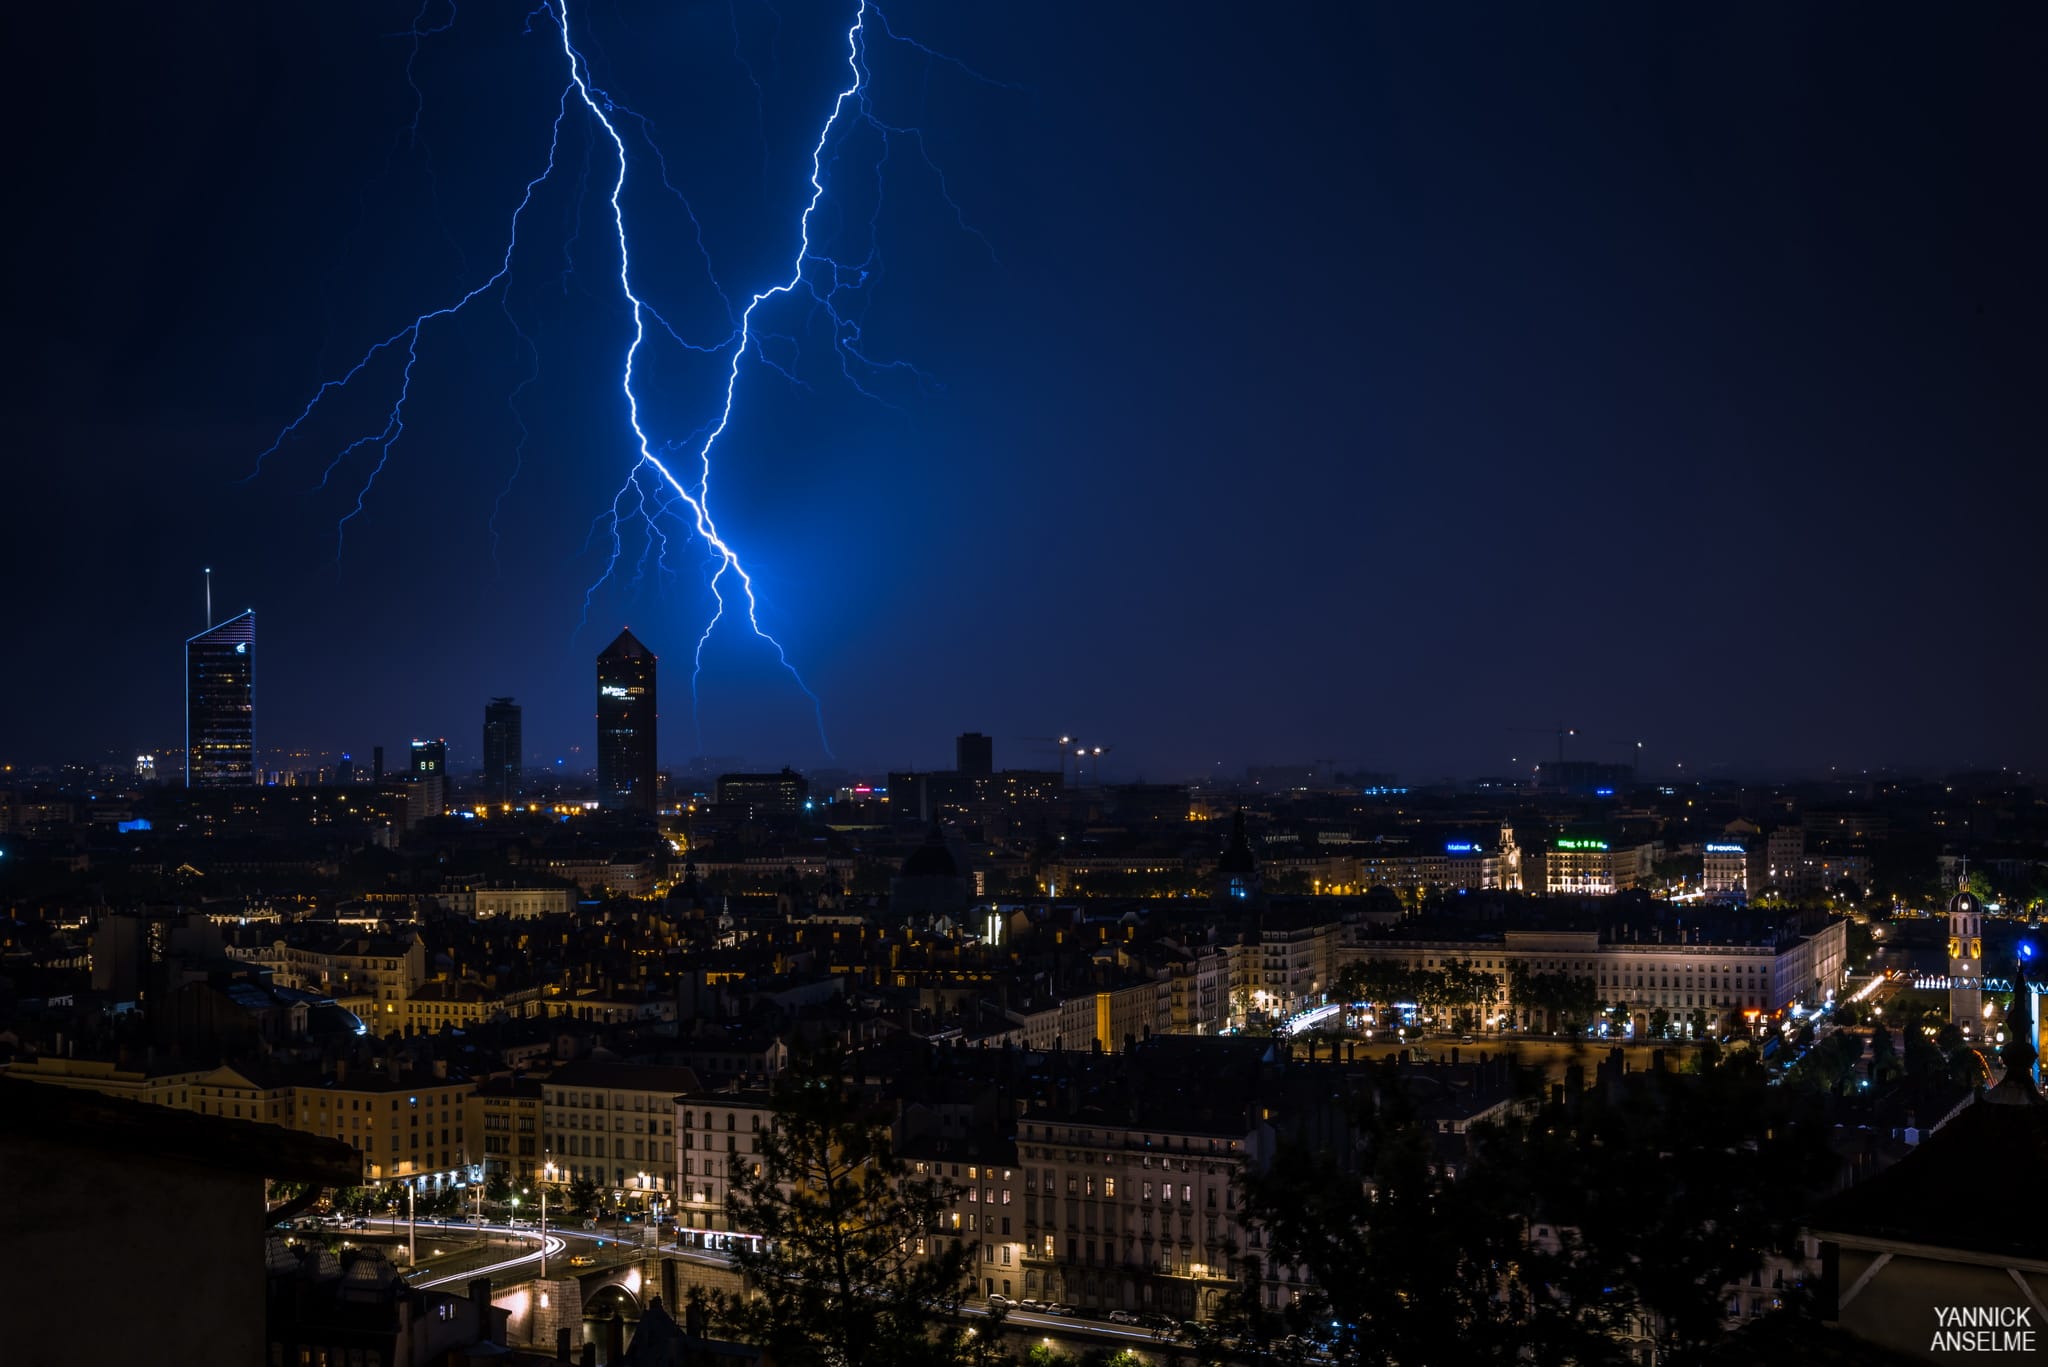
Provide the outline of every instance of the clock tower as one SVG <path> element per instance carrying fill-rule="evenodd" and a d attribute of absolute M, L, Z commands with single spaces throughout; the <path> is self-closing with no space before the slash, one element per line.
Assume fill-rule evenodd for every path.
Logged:
<path fill-rule="evenodd" d="M 1959 891 L 1950 901 L 1948 909 L 1948 969 L 1951 1019 L 1967 1037 L 1976 1038 L 1981 1030 L 1983 960 L 1981 923 L 1982 907 L 1978 899 L 1968 891 Z"/>

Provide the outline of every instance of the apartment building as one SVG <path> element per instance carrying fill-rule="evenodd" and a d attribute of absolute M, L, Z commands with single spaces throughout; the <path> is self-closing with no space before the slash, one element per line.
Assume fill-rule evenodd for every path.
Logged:
<path fill-rule="evenodd" d="M 1022 1297 L 1065 1302 L 1098 1314 L 1113 1309 L 1204 1319 L 1233 1286 L 1233 1250 L 1243 1246 L 1235 1181 L 1247 1163 L 1262 1163 L 1269 1153 L 1272 1132 L 1255 1114 L 1197 1105 L 1146 1105 L 1144 1119 L 1111 1120 L 1107 1116 L 1059 1107 L 1029 1110 L 1017 1126 L 1017 1161 L 1022 1191 L 1013 1178 L 994 1189 L 1012 1191 L 1023 1212 L 1010 1218 L 1021 1245 L 998 1238 L 996 1249 L 1016 1248 Z"/>
<path fill-rule="evenodd" d="M 373 1184 L 408 1180 L 435 1187 L 469 1181 L 472 1162 L 468 1111 L 474 1085 L 469 1079 L 447 1076 L 443 1068 L 422 1077 L 395 1068 L 351 1069 L 340 1065 L 333 1074 L 290 1087 L 288 1119 L 277 1121 L 305 1133 L 341 1140 L 355 1148 L 362 1157 L 364 1181 Z"/>
<path fill-rule="evenodd" d="M 544 1081 L 544 1112 L 551 1142 L 548 1148 L 561 1182 L 587 1179 L 608 1190 L 613 1200 L 666 1209 L 673 1198 L 678 1170 L 675 1097 L 698 1089 L 698 1077 L 688 1068 L 598 1061 L 578 1061 L 559 1068 Z"/>
<path fill-rule="evenodd" d="M 770 1094 L 760 1089 L 701 1091 L 694 1087 L 672 1099 L 678 1143 L 674 1182 L 679 1240 L 686 1245 L 717 1244 L 721 1237 L 739 1233 L 727 1207 L 734 1180 L 760 1161 L 762 1136 L 774 1123 Z"/>
<path fill-rule="evenodd" d="M 494 1077 L 478 1083 L 466 1100 L 466 1124 L 473 1150 L 483 1166 L 486 1177 L 502 1177 L 515 1186 L 529 1186 L 541 1178 L 547 1157 L 542 1150 L 548 1133 L 544 1084 L 537 1079 L 520 1077 Z"/>
<path fill-rule="evenodd" d="M 940 1230 L 913 1239 L 914 1254 L 936 1256 L 956 1245 L 971 1250 L 974 1283 L 979 1296 L 1001 1295 L 1019 1298 L 1032 1294 L 1025 1290 L 1022 1193 L 1024 1174 L 1018 1164 L 1015 1145 L 1003 1136 L 983 1135 L 970 1142 L 929 1137 L 911 1141 L 899 1148 L 913 1179 L 941 1181 L 953 1197 L 940 1213 Z"/>

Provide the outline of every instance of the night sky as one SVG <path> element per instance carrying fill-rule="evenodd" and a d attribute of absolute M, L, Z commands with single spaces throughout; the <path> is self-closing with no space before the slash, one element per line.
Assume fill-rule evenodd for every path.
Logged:
<path fill-rule="evenodd" d="M 803 303 L 763 306 L 768 352 L 800 385 L 749 359 L 712 477 L 713 512 L 756 576 L 764 617 L 817 692 L 840 764 L 943 764 L 959 729 L 994 733 L 999 765 L 1048 762 L 1023 738 L 1070 730 L 1113 747 L 1109 777 L 1161 779 L 1318 756 L 1422 778 L 1499 772 L 1553 748 L 1528 728 L 1577 725 L 1582 759 L 1643 739 L 1653 772 L 2041 764 L 2043 443 L 2044 25 L 2041 7 L 981 4 L 894 0 L 890 22 L 1005 86 L 870 34 L 876 115 L 923 129 L 959 217 L 911 142 L 894 139 L 876 204 L 877 134 L 847 119 L 813 235 L 847 261 L 880 248 L 857 302 L 865 352 L 924 370 L 858 370 L 860 395 Z M 376 455 L 359 451 L 315 488 L 339 448 L 382 425 L 398 372 L 377 364 L 244 484 L 258 451 L 369 344 L 490 275 L 523 183 L 541 169 L 566 66 L 546 16 L 478 0 L 417 46 L 418 138 L 406 72 L 415 3 L 35 8 L 17 16 L 4 557 L 16 649 L 0 678 L 0 758 L 39 762 L 172 745 L 182 736 L 181 640 L 201 627 L 200 567 L 214 567 L 218 611 L 257 609 L 259 746 L 355 750 L 441 733 L 472 764 L 488 696 L 521 698 L 529 751 L 590 764 L 592 656 L 625 623 L 663 657 L 663 761 L 705 754 L 823 765 L 809 704 L 760 641 L 724 628 L 705 653 L 700 744 L 688 706 L 689 649 L 708 614 L 701 545 L 674 535 L 665 577 L 629 533 L 618 577 L 599 587 L 610 537 L 587 538 L 631 462 L 618 370 L 628 331 L 607 207 L 611 149 L 572 103 L 554 180 L 534 193 L 505 303 L 537 347 L 521 472 L 490 519 L 511 471 L 529 358 L 492 294 L 422 337 L 406 431 L 337 554 L 337 531 Z M 849 4 L 588 0 L 570 14 L 599 84 L 650 121 L 722 284 L 741 297 L 788 274 L 812 142 L 843 79 Z M 638 287 L 681 333 L 710 342 L 727 330 L 688 222 L 638 142 L 625 196 Z M 656 341 L 640 387 L 656 440 L 681 439 L 715 413 L 725 363 Z"/>

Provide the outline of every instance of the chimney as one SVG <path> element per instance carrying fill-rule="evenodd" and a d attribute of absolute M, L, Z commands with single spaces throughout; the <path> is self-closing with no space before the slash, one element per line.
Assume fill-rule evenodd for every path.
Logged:
<path fill-rule="evenodd" d="M 496 1342 L 490 1278 L 484 1276 L 471 1279 L 468 1284 L 469 1296 L 478 1317 L 479 1342 Z"/>

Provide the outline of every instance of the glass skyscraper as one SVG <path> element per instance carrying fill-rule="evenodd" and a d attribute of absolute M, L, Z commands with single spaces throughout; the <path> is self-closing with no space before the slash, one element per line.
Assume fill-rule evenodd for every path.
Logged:
<path fill-rule="evenodd" d="M 254 618 L 252 609 L 188 639 L 185 645 L 187 706 L 186 775 L 188 787 L 212 788 L 254 785 L 253 700 Z"/>
<path fill-rule="evenodd" d="M 598 781 L 600 806 L 605 809 L 655 812 L 657 804 L 656 762 L 656 657 L 627 630 L 620 634 L 597 658 Z"/>
<path fill-rule="evenodd" d="M 489 799 L 504 802 L 517 795 L 520 789 L 523 748 L 522 725 L 522 710 L 512 697 L 498 697 L 490 700 L 484 711 L 483 736 L 483 768 L 484 790 Z"/>

